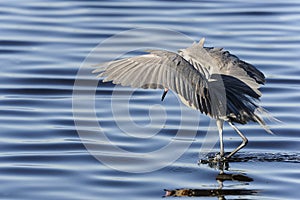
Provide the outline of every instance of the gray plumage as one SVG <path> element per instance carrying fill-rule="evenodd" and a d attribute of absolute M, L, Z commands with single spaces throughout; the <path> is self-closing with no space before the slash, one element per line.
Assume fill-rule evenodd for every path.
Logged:
<path fill-rule="evenodd" d="M 99 73 L 98 77 L 105 77 L 104 82 L 111 81 L 115 84 L 120 84 L 123 86 L 129 86 L 139 88 L 166 89 L 162 100 L 169 89 L 178 94 L 183 103 L 217 120 L 217 124 L 219 129 L 221 150 L 219 155 L 224 156 L 224 151 L 222 138 L 223 122 L 226 121 L 234 128 L 243 139 L 243 143 L 234 151 L 229 154 L 227 158 L 231 157 L 235 153 L 246 145 L 247 140 L 232 123 L 236 122 L 242 124 L 252 121 L 259 123 L 264 129 L 270 132 L 263 120 L 257 113 L 264 112 L 262 108 L 256 104 L 261 94 L 259 90 L 260 85 L 265 83 L 265 78 L 263 73 L 250 64 L 243 61 L 221 48 L 204 47 L 204 37 L 199 43 L 195 43 L 186 49 L 182 49 L 175 53 L 163 50 L 148 50 L 148 54 L 114 61 L 105 64 L 92 72 Z"/>

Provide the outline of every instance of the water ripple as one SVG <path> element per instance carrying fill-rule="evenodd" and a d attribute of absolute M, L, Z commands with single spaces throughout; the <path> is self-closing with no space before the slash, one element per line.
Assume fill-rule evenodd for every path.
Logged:
<path fill-rule="evenodd" d="M 1 26 L 0 53 L 1 64 L 0 105 L 1 148 L 0 155 L 0 199 L 115 199 L 121 197 L 125 199 L 154 199 L 165 195 L 164 189 L 183 188 L 193 191 L 218 191 L 226 197 L 226 191 L 248 191 L 249 193 L 237 194 L 237 198 L 253 199 L 252 192 L 259 191 L 258 196 L 267 199 L 298 199 L 299 167 L 299 88 L 300 84 L 299 55 L 300 40 L 299 31 L 300 8 L 299 3 L 292 0 L 263 2 L 259 1 L 174 1 L 95 1 L 91 0 L 49 1 L 30 0 L 25 2 L 13 0 L 0 2 L 0 18 Z M 191 125 L 198 113 L 187 108 L 182 108 L 188 115 L 182 120 L 176 95 L 169 93 L 164 102 L 160 101 L 162 91 L 150 90 L 135 90 L 130 99 L 130 111 L 132 119 L 141 129 L 133 131 L 133 135 L 144 134 L 159 129 L 158 133 L 148 139 L 131 137 L 123 133 L 116 123 L 111 107 L 111 100 L 115 86 L 110 83 L 99 83 L 96 89 L 89 86 L 83 86 L 79 89 L 87 93 L 95 90 L 95 106 L 96 118 L 90 118 L 90 111 L 84 108 L 78 111 L 82 114 L 80 120 L 87 123 L 78 129 L 96 131 L 98 127 L 90 127 L 91 122 L 100 124 L 111 141 L 126 150 L 134 152 L 150 152 L 160 148 L 174 140 L 179 140 L 184 143 L 191 143 L 190 148 L 174 163 L 160 170 L 146 174 L 132 174 L 116 171 L 99 162 L 86 150 L 75 129 L 72 105 L 72 93 L 75 80 L 87 81 L 96 80 L 90 73 L 92 69 L 88 68 L 85 77 L 76 77 L 79 67 L 91 50 L 110 36 L 135 27 L 162 27 L 181 32 L 196 40 L 206 36 L 206 45 L 222 47 L 255 65 L 266 74 L 267 82 L 262 88 L 263 95 L 261 103 L 274 117 L 283 122 L 278 124 L 270 124 L 275 136 L 268 135 L 258 126 L 252 123 L 238 127 L 249 137 L 249 145 L 237 155 L 223 177 L 249 176 L 253 181 L 246 184 L 233 179 L 224 181 L 223 191 L 218 190 L 216 177 L 220 177 L 219 171 L 197 165 L 199 149 L 203 143 L 209 122 L 207 117 L 201 115 L 198 127 Z M 105 52 L 100 52 L 99 57 L 110 58 L 117 54 L 120 46 L 131 48 L 133 42 L 148 43 L 154 40 L 151 45 L 172 50 L 179 46 L 184 47 L 189 45 L 185 40 L 179 41 L 162 31 L 158 38 L 151 31 L 123 39 L 122 44 L 118 43 L 106 47 Z M 225 126 L 225 147 L 227 152 L 239 145 L 240 139 L 229 127 Z M 158 120 L 161 116 L 159 112 L 150 113 L 153 105 L 165 110 L 167 117 L 163 126 L 160 121 L 151 121 L 151 113 Z M 118 98 L 127 100 L 131 87 L 118 88 Z M 176 138 L 176 133 L 180 129 L 186 132 L 198 132 L 195 138 L 184 137 Z M 99 152 L 108 157 L 118 157 L 118 152 Z M 90 144 L 111 145 L 95 140 L 90 140 Z M 126 125 L 128 118 L 120 116 L 119 121 Z M 130 167 L 125 158 L 118 162 Z M 141 51 L 130 52 L 127 56 L 140 54 Z M 213 151 L 218 152 L 218 144 Z M 185 124 L 180 127 L 180 121 Z"/>

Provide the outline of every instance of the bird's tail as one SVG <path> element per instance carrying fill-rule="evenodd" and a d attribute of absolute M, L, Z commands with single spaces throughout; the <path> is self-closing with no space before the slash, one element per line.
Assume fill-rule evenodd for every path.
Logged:
<path fill-rule="evenodd" d="M 259 106 L 259 107 L 256 108 L 254 113 L 253 120 L 259 123 L 262 128 L 267 132 L 271 134 L 274 134 L 271 130 L 270 128 L 266 123 L 264 119 L 266 119 L 271 122 L 273 122 L 282 123 L 282 122 L 271 115 L 268 111 L 263 108 Z"/>

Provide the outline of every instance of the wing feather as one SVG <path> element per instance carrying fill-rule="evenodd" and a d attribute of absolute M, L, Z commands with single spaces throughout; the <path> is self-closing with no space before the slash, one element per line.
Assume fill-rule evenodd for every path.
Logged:
<path fill-rule="evenodd" d="M 148 54 L 119 60 L 106 63 L 102 69 L 97 68 L 92 73 L 99 73 L 98 77 L 105 77 L 103 81 L 111 81 L 116 84 L 120 84 L 124 86 L 128 86 L 140 88 L 150 88 L 154 89 L 159 88 L 167 88 L 172 90 L 178 94 L 182 98 L 184 103 L 209 115 L 210 115 L 211 107 L 208 84 L 206 77 L 192 66 L 191 64 L 178 54 L 172 52 L 161 50 L 150 50 Z M 217 117 L 216 115 L 211 117 Z"/>

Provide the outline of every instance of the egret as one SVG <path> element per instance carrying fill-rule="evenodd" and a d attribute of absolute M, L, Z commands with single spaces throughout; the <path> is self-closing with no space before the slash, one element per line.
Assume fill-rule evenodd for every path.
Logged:
<path fill-rule="evenodd" d="M 257 102 L 261 96 L 260 88 L 265 82 L 265 78 L 264 74 L 252 65 L 240 59 L 222 48 L 208 47 L 204 47 L 204 37 L 198 43 L 194 42 L 191 46 L 185 49 L 181 49 L 176 53 L 164 50 L 147 50 L 148 54 L 113 61 L 106 63 L 104 67 L 100 67 L 94 70 L 93 73 L 98 73 L 98 77 L 104 77 L 103 82 L 113 81 L 111 83 L 138 88 L 164 89 L 162 99 L 163 101 L 169 89 L 176 93 L 184 104 L 203 113 L 216 120 L 220 141 L 220 152 L 218 157 L 223 160 L 228 159 L 241 149 L 247 145 L 248 141 L 244 134 L 235 126 L 235 123 L 245 124 L 251 121 L 255 122 L 261 125 L 267 132 L 272 133 L 265 123 L 260 114 L 266 112 Z M 242 143 L 235 149 L 227 155 L 224 154 L 223 135 L 223 127 L 224 122 L 228 123 L 242 139 Z"/>

